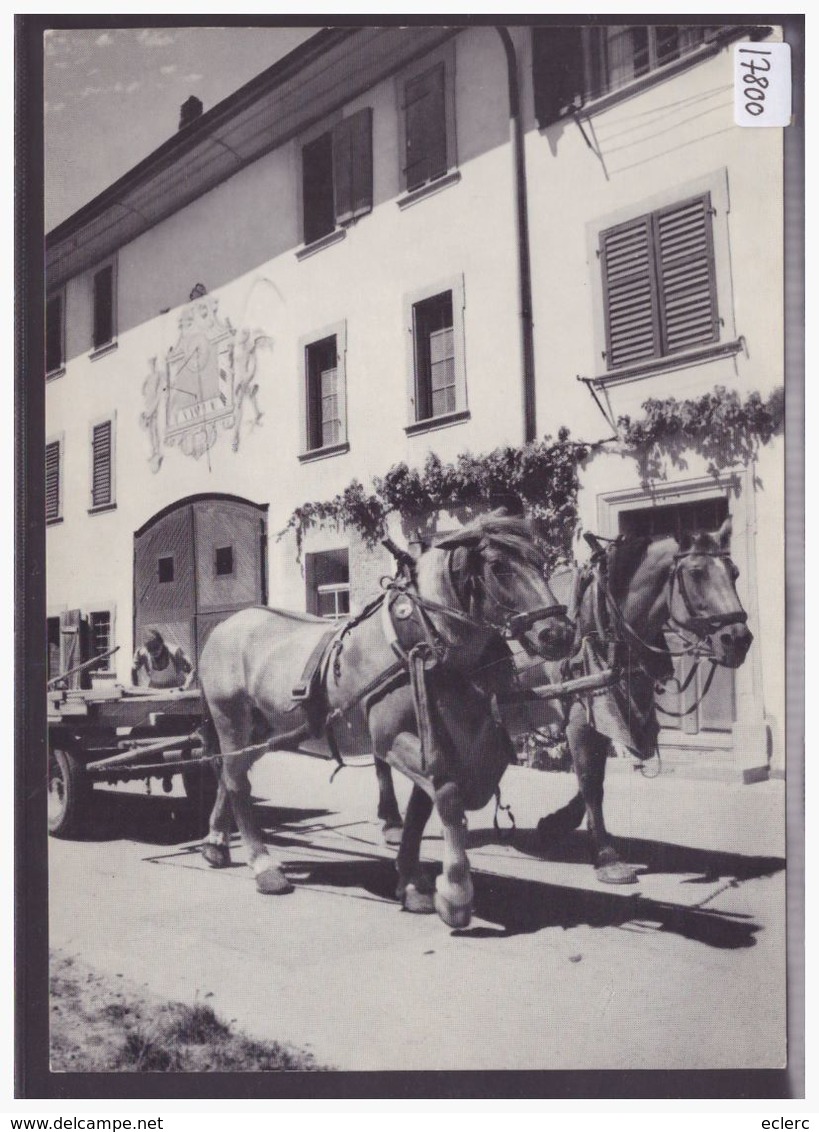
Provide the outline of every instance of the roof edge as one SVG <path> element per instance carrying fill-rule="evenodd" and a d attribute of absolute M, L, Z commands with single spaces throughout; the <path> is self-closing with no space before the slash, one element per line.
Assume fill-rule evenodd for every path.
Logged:
<path fill-rule="evenodd" d="M 177 132 L 95 197 L 65 219 L 46 235 L 46 250 L 58 245 L 70 237 L 97 215 L 116 203 L 123 192 L 148 179 L 156 166 L 164 162 L 173 154 L 181 155 L 198 144 L 215 127 L 263 93 L 283 83 L 302 67 L 362 30 L 360 26 L 324 28 L 207 111 L 187 127 Z"/>

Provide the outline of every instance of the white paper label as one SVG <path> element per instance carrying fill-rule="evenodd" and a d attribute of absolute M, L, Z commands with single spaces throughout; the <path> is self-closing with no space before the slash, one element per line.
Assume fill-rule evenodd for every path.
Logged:
<path fill-rule="evenodd" d="M 783 127 L 791 122 L 791 56 L 790 45 L 785 43 L 765 43 L 744 42 L 734 46 L 734 121 L 742 127 Z"/>

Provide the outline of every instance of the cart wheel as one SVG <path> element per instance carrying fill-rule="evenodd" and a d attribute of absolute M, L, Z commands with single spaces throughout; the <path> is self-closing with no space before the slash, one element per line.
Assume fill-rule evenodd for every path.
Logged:
<path fill-rule="evenodd" d="M 58 838 L 80 837 L 85 824 L 92 786 L 82 764 L 73 753 L 64 749 L 54 748 L 49 751 L 48 770 L 48 827 L 51 835 Z"/>
<path fill-rule="evenodd" d="M 198 765 L 194 763 L 181 772 L 185 792 L 189 803 L 191 816 L 195 822 L 198 832 L 207 830 L 209 819 L 215 804 L 218 786 L 218 775 L 212 762 Z"/>

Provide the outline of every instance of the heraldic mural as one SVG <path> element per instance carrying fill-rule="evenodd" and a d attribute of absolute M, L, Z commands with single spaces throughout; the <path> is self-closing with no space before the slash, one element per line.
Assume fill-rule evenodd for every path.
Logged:
<path fill-rule="evenodd" d="M 153 473 L 158 472 L 163 462 L 162 446 L 178 445 L 183 454 L 199 459 L 213 447 L 222 431 L 230 434 L 232 451 L 238 452 L 243 428 L 259 426 L 263 416 L 258 403 L 259 386 L 257 380 L 258 350 L 273 347 L 273 337 L 251 324 L 235 329 L 227 318 L 219 315 L 219 299 L 198 282 L 191 292 L 189 304 L 182 308 L 178 320 L 178 339 L 167 351 L 162 362 L 157 355 L 149 359 L 149 372 L 143 384 L 143 411 L 139 420 L 151 444 L 149 462 Z M 269 280 L 258 280 L 254 287 L 256 302 L 245 303 L 246 315 L 254 305 L 259 306 L 260 290 L 281 301 L 278 291 Z"/>

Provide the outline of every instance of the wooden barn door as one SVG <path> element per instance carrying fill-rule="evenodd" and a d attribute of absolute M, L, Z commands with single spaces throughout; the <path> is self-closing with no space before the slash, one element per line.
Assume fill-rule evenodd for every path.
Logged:
<path fill-rule="evenodd" d="M 196 590 L 192 508 L 190 504 L 183 504 L 160 518 L 135 536 L 134 582 L 135 648 L 141 644 L 145 629 L 157 628 L 171 649 L 181 646 L 190 659 L 196 656 L 195 628 Z"/>
<path fill-rule="evenodd" d="M 141 643 L 145 629 L 157 628 L 171 647 L 181 646 L 196 665 L 207 637 L 215 625 L 240 608 L 266 602 L 266 532 L 265 509 L 248 502 L 229 498 L 203 498 L 184 501 L 148 524 L 135 534 L 134 578 L 134 612 L 135 646 Z"/>
<path fill-rule="evenodd" d="M 213 628 L 232 613 L 249 605 L 264 604 L 267 598 L 264 566 L 266 549 L 266 524 L 260 509 L 253 505 L 234 500 L 200 500 L 193 504 L 197 599 L 196 628 L 198 647 L 200 652 Z"/>

